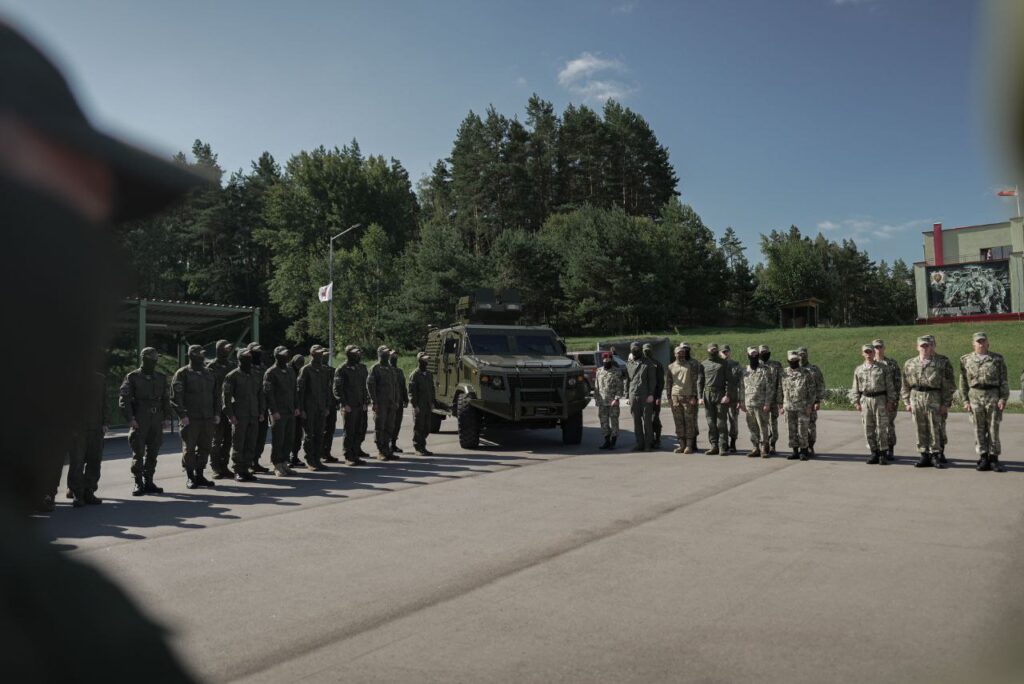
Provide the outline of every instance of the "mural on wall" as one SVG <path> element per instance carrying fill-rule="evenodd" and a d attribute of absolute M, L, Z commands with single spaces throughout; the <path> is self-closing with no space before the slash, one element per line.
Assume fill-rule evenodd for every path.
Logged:
<path fill-rule="evenodd" d="M 928 301 L 929 317 L 943 317 L 1010 313 L 1011 307 L 1009 261 L 928 267 L 926 271 L 928 286 Z"/>

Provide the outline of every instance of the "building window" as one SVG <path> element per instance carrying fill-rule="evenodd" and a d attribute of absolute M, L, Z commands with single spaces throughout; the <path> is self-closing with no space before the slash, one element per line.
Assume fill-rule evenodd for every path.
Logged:
<path fill-rule="evenodd" d="M 980 250 L 980 260 L 984 261 L 1005 260 L 1009 258 L 1011 253 L 1011 246 L 1001 246 L 995 247 L 984 248 Z"/>

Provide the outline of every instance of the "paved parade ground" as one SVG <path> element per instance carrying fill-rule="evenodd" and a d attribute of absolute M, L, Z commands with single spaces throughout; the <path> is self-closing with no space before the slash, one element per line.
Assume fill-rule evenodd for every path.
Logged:
<path fill-rule="evenodd" d="M 145 610 L 172 630 L 175 648 L 198 674 L 209 681 L 292 682 L 891 682 L 980 681 L 979 672 L 1009 667 L 1003 655 L 1020 651 L 1021 542 L 1024 535 L 1024 415 L 1006 415 L 1003 425 L 1005 474 L 974 472 L 972 430 L 965 414 L 949 420 L 951 470 L 914 469 L 912 426 L 906 413 L 898 420 L 897 464 L 868 467 L 857 413 L 823 412 L 819 422 L 818 458 L 809 462 L 679 454 L 628 452 L 633 436 L 624 432 L 617 452 L 600 452 L 596 410 L 587 408 L 583 446 L 562 447 L 558 431 L 508 432 L 472 453 L 459 449 L 452 419 L 427 444 L 436 455 L 356 468 L 339 466 L 293 478 L 261 477 L 258 483 L 219 482 L 213 490 L 185 490 L 175 436 L 168 435 L 157 474 L 164 496 L 132 498 L 125 439 L 108 439 L 99 493 L 105 505 L 73 510 L 61 495 L 56 513 L 38 520 L 40 531 L 71 554 L 114 575 Z M 407 416 L 399 444 L 409 448 L 411 419 Z M 744 425 L 739 445 L 748 449 Z"/>

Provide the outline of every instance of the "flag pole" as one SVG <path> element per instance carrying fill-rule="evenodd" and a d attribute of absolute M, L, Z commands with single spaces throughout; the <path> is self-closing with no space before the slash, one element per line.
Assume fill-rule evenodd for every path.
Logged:
<path fill-rule="evenodd" d="M 1020 201 L 1019 186 L 1015 184 L 1015 195 L 1017 210 L 1017 217 L 1021 217 Z"/>

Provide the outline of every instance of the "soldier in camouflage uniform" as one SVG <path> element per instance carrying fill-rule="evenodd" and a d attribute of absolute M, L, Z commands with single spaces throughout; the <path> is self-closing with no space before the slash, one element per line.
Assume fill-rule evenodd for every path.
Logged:
<path fill-rule="evenodd" d="M 732 359 L 730 345 L 726 344 L 721 347 L 721 354 L 725 361 L 728 368 L 729 380 L 727 387 L 729 402 L 725 410 L 727 420 L 728 450 L 731 453 L 736 451 L 736 442 L 738 438 L 739 408 L 739 395 L 741 391 L 740 387 L 743 380 L 743 366 L 738 362 Z"/>
<path fill-rule="evenodd" d="M 781 389 L 774 381 L 773 371 L 765 365 L 760 364 L 758 347 L 752 346 L 747 348 L 748 366 L 742 367 L 737 401 L 740 410 L 745 412 L 752 443 L 752 450 L 748 453 L 748 457 L 770 458 L 770 422 L 769 415 L 772 403 L 782 403 L 782 397 L 772 396 L 771 392 Z"/>
<path fill-rule="evenodd" d="M 217 383 L 214 374 L 207 368 L 202 347 L 198 345 L 190 345 L 188 349 L 188 364 L 177 371 L 173 378 L 170 399 L 171 404 L 179 419 L 182 450 L 182 466 L 186 473 L 186 488 L 213 487 L 215 483 L 206 479 L 204 473 L 213 443 L 215 430 L 220 421 L 221 399 L 216 393 Z"/>
<path fill-rule="evenodd" d="M 802 366 L 799 351 L 791 350 L 787 353 L 788 365 L 782 372 L 783 407 L 779 410 L 786 414 L 789 437 L 789 445 L 792 450 L 789 460 L 806 460 L 810 459 L 809 448 L 809 437 L 810 419 L 817 396 L 816 380 L 808 369 Z"/>
<path fill-rule="evenodd" d="M 408 386 L 408 397 L 413 408 L 414 420 L 414 428 L 413 445 L 416 452 L 421 455 L 428 456 L 433 455 L 426 447 L 426 441 L 430 432 L 436 398 L 433 375 L 428 369 L 430 357 L 426 352 L 418 352 L 417 357 L 418 368 L 410 376 Z"/>
<path fill-rule="evenodd" d="M 409 404 L 409 398 L 404 371 L 398 365 L 399 353 L 395 350 L 391 350 L 389 360 L 394 376 L 396 382 L 399 399 L 399 407 L 394 416 L 394 421 L 391 430 L 391 447 L 392 453 L 403 453 L 403 450 L 397 446 L 397 440 L 401 427 L 402 420 L 404 416 L 404 409 L 408 408 Z"/>
<path fill-rule="evenodd" d="M 712 343 L 707 346 L 708 358 L 701 363 L 702 373 L 698 379 L 698 391 L 703 400 L 709 432 L 710 449 L 705 453 L 712 455 L 726 455 L 728 451 L 728 432 L 727 411 L 730 403 L 729 394 L 736 391 L 729 386 L 736 384 L 736 377 L 730 377 L 729 369 L 716 344 Z"/>
<path fill-rule="evenodd" d="M 163 429 L 168 426 L 171 413 L 167 377 L 156 369 L 159 354 L 155 348 L 147 347 L 141 351 L 141 367 L 128 373 L 120 387 L 119 404 L 130 427 L 128 440 L 132 451 L 131 470 L 134 480 L 133 497 L 145 494 L 160 494 L 164 491 L 153 482 L 159 450 L 163 439 Z"/>
<path fill-rule="evenodd" d="M 772 373 L 776 387 L 770 393 L 770 397 L 782 397 L 781 381 L 783 368 L 781 363 L 771 359 L 771 353 L 768 345 L 761 344 L 758 349 L 759 363 L 768 367 Z M 771 426 L 770 437 L 770 454 L 775 456 L 779 434 L 778 419 L 781 414 L 782 401 L 771 404 L 770 419 Z"/>
<path fill-rule="evenodd" d="M 999 427 L 1004 409 L 1010 394 L 1007 368 L 1003 355 L 989 351 L 989 342 L 985 332 L 976 332 L 973 336 L 974 352 L 962 356 L 960 360 L 960 395 L 964 401 L 964 409 L 970 412 L 976 435 L 976 449 L 980 459 L 976 469 L 980 471 L 995 470 L 1002 473 L 1004 469 L 999 462 L 1001 447 L 999 436 Z"/>
<path fill-rule="evenodd" d="M 213 442 L 210 455 L 210 464 L 213 471 L 215 480 L 232 478 L 233 474 L 229 467 L 232 437 L 232 427 L 221 409 L 219 423 L 215 425 Z M 230 342 L 222 339 L 217 342 L 215 348 L 216 357 L 206 365 L 215 378 L 215 394 L 218 398 L 218 405 L 220 405 L 219 399 L 222 395 L 222 387 L 225 375 L 236 366 L 230 358 L 234 348 Z"/>
<path fill-rule="evenodd" d="M 394 378 L 394 370 L 390 364 L 390 350 L 384 345 L 377 348 L 378 363 L 371 369 L 367 378 L 366 387 L 374 415 L 375 442 L 378 450 L 378 459 L 383 460 L 397 460 L 391 449 L 392 439 L 391 432 L 394 422 L 394 412 L 400 408 L 400 398 Z"/>
<path fill-rule="evenodd" d="M 937 352 L 936 341 L 934 335 L 929 334 L 925 336 L 931 345 L 933 354 L 936 359 L 944 360 L 946 362 L 945 367 L 948 374 L 948 380 L 954 387 L 957 381 L 955 375 L 956 370 L 949 358 Z M 939 451 L 936 460 L 943 464 L 947 464 L 945 453 L 945 447 L 948 441 L 947 432 L 947 424 L 948 416 L 939 415 L 939 430 L 940 438 Z"/>
<path fill-rule="evenodd" d="M 631 412 L 633 417 L 635 440 L 634 451 L 647 451 L 653 443 L 653 408 L 655 399 L 654 395 L 657 384 L 653 366 L 643 357 L 641 347 L 638 343 L 634 342 L 631 346 L 631 353 L 627 365 L 628 385 L 627 389 Z"/>
<path fill-rule="evenodd" d="M 815 455 L 814 447 L 816 440 L 816 432 L 817 416 L 820 409 L 820 404 L 826 399 L 826 389 L 824 377 L 822 372 L 818 366 L 809 363 L 808 356 L 808 349 L 802 346 L 798 348 L 801 359 L 801 365 L 810 371 L 815 382 L 815 400 L 812 410 L 810 421 L 808 443 L 808 450 L 811 457 Z"/>
<path fill-rule="evenodd" d="M 849 398 L 861 414 L 867 445 L 871 455 L 867 463 L 885 465 L 889 464 L 889 446 L 891 441 L 888 435 L 890 407 L 897 402 L 899 397 L 890 365 L 875 360 L 875 350 L 871 344 L 866 344 L 861 347 L 864 363 L 855 368 Z"/>
<path fill-rule="evenodd" d="M 872 343 L 876 363 L 883 363 L 888 367 L 893 378 L 897 399 L 889 404 L 888 410 L 889 424 L 888 434 L 889 440 L 887 455 L 890 462 L 894 457 L 894 449 L 897 439 L 895 425 L 895 420 L 898 414 L 899 404 L 899 399 L 902 389 L 902 371 L 899 363 L 893 359 L 885 356 L 885 345 L 883 339 L 874 339 Z"/>
<path fill-rule="evenodd" d="M 917 447 L 921 456 L 915 467 L 944 467 L 943 463 L 935 458 L 939 451 L 941 443 L 940 428 L 940 416 L 946 415 L 952 400 L 954 388 L 948 366 L 948 361 L 934 357 L 930 342 L 926 336 L 917 338 L 919 355 L 906 361 L 903 370 L 903 386 L 901 390 L 901 398 L 907 409 L 912 412 L 917 430 Z"/>
<path fill-rule="evenodd" d="M 361 360 L 361 352 L 359 348 L 350 344 L 345 347 L 346 362 L 337 369 L 334 375 L 333 394 L 343 415 L 344 439 L 344 456 L 349 465 L 363 465 L 365 456 L 360 446 L 365 438 L 365 416 L 369 401 L 367 390 L 368 371 Z"/>
<path fill-rule="evenodd" d="M 248 347 L 242 347 L 237 351 L 238 365 L 225 376 L 222 386 L 222 399 L 223 411 L 232 426 L 232 459 L 236 481 L 243 482 L 254 481 L 253 465 L 256 446 L 258 424 L 266 419 L 265 399 L 262 389 L 262 377 L 255 371 L 252 360 L 252 353 Z"/>
<path fill-rule="evenodd" d="M 594 400 L 597 407 L 600 425 L 604 440 L 599 449 L 611 449 L 615 447 L 619 431 L 620 401 L 625 395 L 624 383 L 620 372 L 612 363 L 612 354 L 605 351 L 602 355 L 602 367 L 598 369 L 595 375 L 593 394 Z"/>
<path fill-rule="evenodd" d="M 672 411 L 678 442 L 675 453 L 693 453 L 696 448 L 696 437 L 698 402 L 698 387 L 703 371 L 702 365 L 695 359 L 690 358 L 691 344 L 684 341 L 675 350 L 676 360 L 668 365 L 666 381 L 668 401 Z"/>

